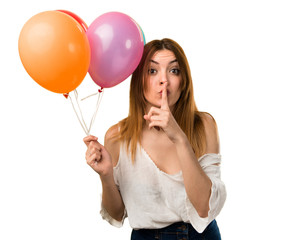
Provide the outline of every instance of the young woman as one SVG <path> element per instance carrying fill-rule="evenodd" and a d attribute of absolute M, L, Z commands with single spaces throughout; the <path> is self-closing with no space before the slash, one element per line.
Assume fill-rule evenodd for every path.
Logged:
<path fill-rule="evenodd" d="M 176 42 L 170 39 L 151 41 L 145 45 L 143 57 L 139 65 L 132 76 L 130 90 L 130 105 L 128 117 L 111 127 L 106 133 L 104 146 L 100 144 L 95 136 L 86 136 L 84 141 L 88 148 L 86 154 L 87 163 L 100 175 L 103 190 L 101 215 L 111 224 L 118 227 L 122 226 L 124 218 L 128 216 L 129 222 L 133 230 L 131 239 L 141 240 L 160 239 L 221 239 L 219 230 L 215 218 L 223 207 L 226 197 L 225 187 L 220 178 L 220 167 L 221 157 L 219 153 L 219 138 L 215 120 L 210 114 L 198 111 L 194 100 L 192 80 L 188 63 L 183 50 Z"/>

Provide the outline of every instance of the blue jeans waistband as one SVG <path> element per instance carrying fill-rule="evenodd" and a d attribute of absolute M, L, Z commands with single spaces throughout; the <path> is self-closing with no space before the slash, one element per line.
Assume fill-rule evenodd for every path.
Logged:
<path fill-rule="evenodd" d="M 161 240 L 174 240 L 181 239 L 198 240 L 202 239 L 209 240 L 207 239 L 214 240 L 221 240 L 220 232 L 216 222 L 216 220 L 213 220 L 206 228 L 203 232 L 204 233 L 198 233 L 193 227 L 190 223 L 180 222 L 175 223 L 163 228 L 159 229 L 146 229 L 134 230 L 132 231 L 131 240 L 152 240 L 156 239 Z"/>

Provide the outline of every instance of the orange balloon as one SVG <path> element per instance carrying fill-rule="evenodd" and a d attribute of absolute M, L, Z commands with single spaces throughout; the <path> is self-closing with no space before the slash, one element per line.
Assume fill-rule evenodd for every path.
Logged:
<path fill-rule="evenodd" d="M 19 38 L 19 52 L 22 63 L 29 75 L 41 86 L 53 92 L 60 93 L 67 93 L 77 88 L 83 80 L 88 71 L 90 60 L 90 46 L 85 32 L 80 24 L 70 16 L 58 11 L 45 11 L 34 16 L 26 22 L 21 31 Z"/>

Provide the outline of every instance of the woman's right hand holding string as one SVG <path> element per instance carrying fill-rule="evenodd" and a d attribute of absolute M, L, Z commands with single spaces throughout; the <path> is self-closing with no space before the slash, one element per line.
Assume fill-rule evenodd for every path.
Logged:
<path fill-rule="evenodd" d="M 101 144 L 97 141 L 98 139 L 97 137 L 90 135 L 86 137 L 83 140 L 87 147 L 87 149 L 85 157 L 88 165 L 97 172 L 100 176 L 102 178 L 112 177 L 113 173 L 113 167 L 111 157 L 109 153 L 102 144 Z"/>

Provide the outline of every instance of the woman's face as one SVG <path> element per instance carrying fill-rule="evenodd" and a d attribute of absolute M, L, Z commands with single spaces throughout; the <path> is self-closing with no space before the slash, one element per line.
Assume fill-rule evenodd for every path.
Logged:
<path fill-rule="evenodd" d="M 177 60 L 173 52 L 167 49 L 158 51 L 154 54 L 150 60 L 149 66 L 147 70 L 148 72 L 148 76 L 146 80 L 146 89 L 144 92 L 144 96 L 148 103 L 153 106 L 161 107 L 162 90 L 166 81 L 167 83 L 167 94 L 169 107 L 172 108 L 179 98 L 180 94 L 180 83 L 182 78 Z"/>

